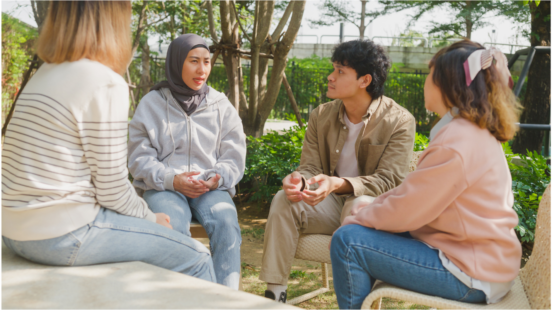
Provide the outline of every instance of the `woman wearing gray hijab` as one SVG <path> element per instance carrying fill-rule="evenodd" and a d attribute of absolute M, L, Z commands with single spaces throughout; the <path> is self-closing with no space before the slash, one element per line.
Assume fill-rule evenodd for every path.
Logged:
<path fill-rule="evenodd" d="M 172 228 L 190 237 L 190 221 L 194 218 L 200 222 L 208 234 L 217 282 L 237 290 L 239 285 L 241 236 L 236 209 L 232 199 L 235 193 L 235 185 L 244 177 L 246 146 L 242 123 L 236 110 L 224 94 L 206 85 L 211 69 L 210 54 L 206 41 L 194 34 L 185 34 L 174 40 L 169 46 L 166 61 L 166 80 L 155 85 L 149 93 L 143 97 L 130 124 L 129 133 L 129 170 L 134 179 L 134 186 L 140 192 L 152 211 L 169 215 Z"/>

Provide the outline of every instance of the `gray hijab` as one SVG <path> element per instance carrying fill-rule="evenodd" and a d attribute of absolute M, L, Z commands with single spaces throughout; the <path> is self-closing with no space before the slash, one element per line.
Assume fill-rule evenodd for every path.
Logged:
<path fill-rule="evenodd" d="M 189 115 L 193 113 L 208 93 L 209 89 L 206 83 L 198 90 L 194 90 L 187 86 L 182 79 L 182 70 L 184 62 L 188 54 L 192 49 L 201 48 L 209 49 L 204 39 L 195 34 L 184 34 L 172 41 L 168 48 L 165 69 L 166 80 L 158 83 L 151 88 L 151 90 L 158 90 L 162 88 L 169 88 L 173 96 L 186 113 Z"/>

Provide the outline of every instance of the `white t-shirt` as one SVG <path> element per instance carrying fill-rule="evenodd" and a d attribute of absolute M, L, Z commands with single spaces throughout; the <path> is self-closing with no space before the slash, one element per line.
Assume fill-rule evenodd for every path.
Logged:
<path fill-rule="evenodd" d="M 355 145 L 357 138 L 364 126 L 364 122 L 359 122 L 358 124 L 354 124 L 349 120 L 346 112 L 344 110 L 344 120 L 346 124 L 346 130 L 348 130 L 348 134 L 335 169 L 336 173 L 339 177 L 359 177 L 358 163 L 356 154 L 355 149 Z"/>

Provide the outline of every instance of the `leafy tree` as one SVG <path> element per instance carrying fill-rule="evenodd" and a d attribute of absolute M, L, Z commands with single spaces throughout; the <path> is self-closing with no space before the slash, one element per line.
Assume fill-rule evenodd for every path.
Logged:
<path fill-rule="evenodd" d="M 376 19 L 382 12 L 381 10 L 377 10 L 366 12 L 366 6 L 369 0 L 360 0 L 361 4 L 361 12 L 354 8 L 353 8 L 350 0 L 341 0 L 337 1 L 333 0 L 326 0 L 318 7 L 322 12 L 321 17 L 316 20 L 309 20 L 311 26 L 330 26 L 336 23 L 349 23 L 355 25 L 359 30 L 359 35 L 360 39 L 364 39 L 365 31 L 366 27 Z M 369 21 L 365 21 L 367 17 Z"/>
<path fill-rule="evenodd" d="M 450 13 L 449 21 L 444 23 L 440 23 L 433 21 L 429 30 L 429 35 L 440 35 L 444 39 L 456 36 L 464 37 L 470 39 L 473 31 L 484 26 L 488 25 L 484 18 L 492 15 L 504 15 L 511 18 L 516 21 L 523 22 L 523 18 L 528 16 L 528 10 L 525 6 L 520 6 L 513 1 L 407 1 L 379 0 L 385 6 L 381 15 L 388 14 L 405 10 L 415 10 L 409 23 L 409 27 L 421 18 L 438 9 L 442 9 Z"/>
<path fill-rule="evenodd" d="M 276 102 L 282 83 L 285 79 L 285 71 L 288 54 L 299 30 L 305 6 L 305 1 L 291 1 L 283 3 L 271 1 L 254 1 L 253 30 L 250 34 L 250 28 L 243 24 L 242 18 L 245 13 L 250 14 L 249 0 L 239 5 L 229 0 L 221 0 L 219 5 L 220 9 L 220 21 L 222 33 L 220 40 L 214 26 L 214 12 L 211 1 L 206 0 L 211 36 L 215 46 L 214 58 L 222 56 L 229 86 L 228 95 L 230 101 L 240 113 L 246 134 L 257 137 L 262 135 L 264 125 Z M 248 97 L 245 93 L 245 86 L 242 67 L 240 65 L 240 58 L 251 59 L 250 77 L 248 85 Z M 273 22 L 277 4 L 285 5 L 285 10 L 281 18 L 272 32 L 270 30 Z M 273 60 L 269 78 L 269 59 Z M 250 51 L 242 49 L 243 46 L 250 46 Z"/>
<path fill-rule="evenodd" d="M 550 124 L 550 96 L 551 92 L 550 67 L 550 54 L 541 54 L 537 53 L 534 57 L 528 73 L 527 82 L 527 89 L 522 103 L 524 110 L 519 121 L 522 123 L 537 124 Z M 525 1 L 525 6 L 530 8 L 531 14 L 531 46 L 550 46 L 550 14 L 551 10 L 549 1 Z M 541 152 L 544 135 L 544 131 L 537 131 L 521 130 L 517 135 L 511 148 L 517 153 L 524 153 L 528 150 Z"/>

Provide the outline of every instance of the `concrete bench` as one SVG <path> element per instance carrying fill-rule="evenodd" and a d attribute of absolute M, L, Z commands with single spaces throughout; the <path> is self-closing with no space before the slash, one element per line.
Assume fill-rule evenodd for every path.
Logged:
<path fill-rule="evenodd" d="M 2 243 L 2 308 L 88 308 L 95 309 L 108 308 L 112 309 L 131 308 L 139 309 L 152 308 L 166 308 L 269 309 L 298 309 L 289 305 L 278 303 L 262 297 L 240 291 L 236 291 L 221 285 L 209 282 L 140 262 L 130 262 L 77 267 L 66 267 L 48 266 L 34 263 L 19 257 Z"/>

